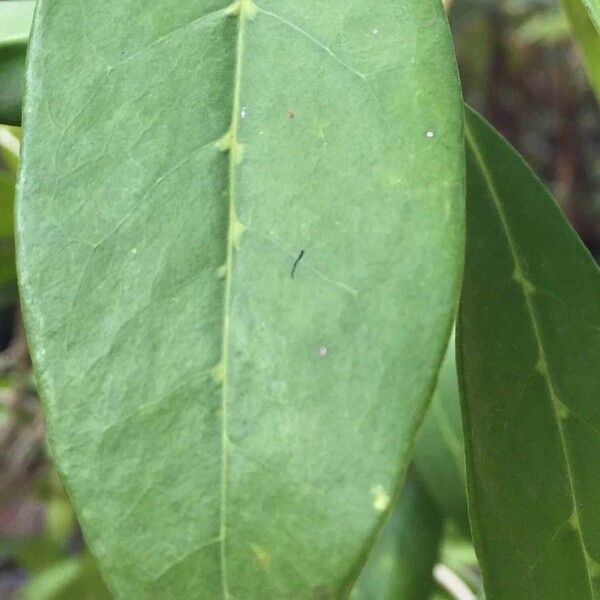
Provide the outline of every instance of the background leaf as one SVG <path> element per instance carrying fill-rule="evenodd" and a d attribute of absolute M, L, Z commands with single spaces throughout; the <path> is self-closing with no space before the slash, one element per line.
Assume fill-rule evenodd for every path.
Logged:
<path fill-rule="evenodd" d="M 456 302 L 463 250 L 463 200 L 462 106 L 446 19 L 439 0 L 385 0 L 374 6 L 363 3 L 265 0 L 258 7 L 246 0 L 228 7 L 220 1 L 140 3 L 136 0 L 62 3 L 40 0 L 30 43 L 24 148 L 17 216 L 21 286 L 29 339 L 43 396 L 52 449 L 90 543 L 117 598 L 182 598 L 203 590 L 203 598 L 332 598 L 352 583 L 400 481 L 445 349 Z"/>
<path fill-rule="evenodd" d="M 442 531 L 442 515 L 422 483 L 413 475 L 409 475 L 399 500 L 376 545 L 351 595 L 351 600 L 396 600 L 400 599 L 425 600 L 429 598 L 433 587 L 432 572 L 438 554 Z"/>
<path fill-rule="evenodd" d="M 18 125 L 21 121 L 21 110 L 25 77 L 25 57 L 29 33 L 35 2 L 18 0 L 2 0 L 0 4 L 0 123 Z"/>
<path fill-rule="evenodd" d="M 600 6 L 597 0 L 560 0 L 569 21 L 573 36 L 581 52 L 588 77 L 599 99 L 600 99 Z"/>
<path fill-rule="evenodd" d="M 596 598 L 599 593 L 600 521 L 597 509 L 600 499 L 600 478 L 595 459 L 600 451 L 599 379 L 596 359 L 600 354 L 600 280 L 597 267 L 562 215 L 557 205 L 522 160 L 476 113 L 467 113 L 468 215 L 467 258 L 459 321 L 459 358 L 469 484 L 471 522 L 488 597 L 494 600 L 530 598 L 553 600 Z"/>
<path fill-rule="evenodd" d="M 16 170 L 16 164 L 18 157 L 19 139 L 10 128 L 0 126 L 0 309 L 16 301 L 16 275 L 14 237 L 14 193 Z M 4 169 L 2 164 L 6 164 L 8 168 Z"/>
<path fill-rule="evenodd" d="M 440 372 L 437 385 L 425 420 L 422 426 L 414 457 L 415 468 L 425 484 L 429 492 L 445 515 L 453 519 L 469 537 L 469 526 L 467 509 L 464 443 L 460 409 L 454 342 L 453 336 Z"/>

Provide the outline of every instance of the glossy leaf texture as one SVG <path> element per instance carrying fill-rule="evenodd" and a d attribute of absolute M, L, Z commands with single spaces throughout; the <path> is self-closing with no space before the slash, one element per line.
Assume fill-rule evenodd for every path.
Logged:
<path fill-rule="evenodd" d="M 594 89 L 597 96 L 600 100 L 600 0 L 561 0 L 562 6 L 570 25 L 573 36 L 580 50 L 589 81 Z"/>
<path fill-rule="evenodd" d="M 158 3 L 118 0 L 99 3 L 39 1 L 30 44 L 23 158 L 17 212 L 18 260 L 27 331 L 43 396 L 52 451 L 108 582 L 117 598 L 238 598 L 335 598 L 351 585 L 397 489 L 445 349 L 458 293 L 463 243 L 462 105 L 446 19 L 439 0 L 384 0 L 375 6 L 341 1 L 243 0 L 228 6 L 215 0 L 170 0 Z"/>
<path fill-rule="evenodd" d="M 489 600 L 545 599 L 591 599 L 600 597 L 600 472 L 596 466 L 600 451 L 600 382 L 598 364 L 600 353 L 600 280 L 598 268 L 546 190 L 515 151 L 476 113 L 467 113 L 467 256 L 458 330 L 458 357 L 466 443 L 471 523 Z"/>
<path fill-rule="evenodd" d="M 469 535 L 469 527 L 467 506 L 465 454 L 456 366 L 454 336 L 452 336 L 438 379 L 438 383 L 420 433 L 413 459 L 416 470 L 429 492 L 445 515 L 453 519 L 460 527 L 465 534 Z"/>
<path fill-rule="evenodd" d="M 442 531 L 442 514 L 422 483 L 413 475 L 409 475 L 401 495 L 372 552 L 367 563 L 350 595 L 350 600 L 396 600 L 400 599 L 421 600 L 428 600 L 433 588 L 432 572 L 438 555 Z"/>
<path fill-rule="evenodd" d="M 21 121 L 21 112 L 25 78 L 25 57 L 35 2 L 18 0 L 5 0 L 0 3 L 0 123 L 12 125 L 19 125 Z"/>

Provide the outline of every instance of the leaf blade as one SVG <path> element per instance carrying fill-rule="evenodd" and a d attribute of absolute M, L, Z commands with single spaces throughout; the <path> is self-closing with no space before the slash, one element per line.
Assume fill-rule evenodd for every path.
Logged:
<path fill-rule="evenodd" d="M 21 189 L 17 210 L 19 262 L 28 333 L 43 392 L 52 448 L 90 543 L 116 596 L 186 598 L 201 586 L 206 598 L 325 597 L 341 593 L 364 555 L 401 476 L 443 352 L 457 294 L 462 244 L 461 106 L 445 18 L 438 2 L 408 2 L 401 16 L 391 0 L 379 6 L 377 33 L 369 26 L 369 9 L 336 1 L 327 5 L 265 2 L 259 8 L 245 1 L 228 8 L 219 3 L 172 2 L 142 9 L 137 2 L 107 2 L 86 14 L 83 1 L 65 7 L 41 0 L 32 36 Z M 67 60 L 78 65 L 68 95 L 59 82 Z M 440 259 L 430 266 L 421 245 L 440 245 Z M 352 90 L 353 110 L 340 110 L 340 100 Z M 423 237 L 413 233 L 422 219 L 433 224 Z M 414 64 L 398 57 L 397 39 Z M 333 521 L 348 524 L 323 537 Z M 431 175 L 419 165 L 444 164 Z M 399 388 L 404 401 L 392 404 Z"/>
<path fill-rule="evenodd" d="M 572 415 L 589 413 L 597 384 L 591 361 L 600 341 L 593 328 L 599 291 L 597 267 L 546 191 L 517 154 L 473 111 L 467 114 L 468 214 L 467 260 L 459 320 L 459 368 L 466 441 L 471 520 L 487 592 L 492 597 L 594 598 L 598 593 L 594 514 L 596 478 L 587 473 L 581 446 L 595 443 L 593 436 L 576 434 Z M 569 311 L 576 307 L 576 317 Z"/>

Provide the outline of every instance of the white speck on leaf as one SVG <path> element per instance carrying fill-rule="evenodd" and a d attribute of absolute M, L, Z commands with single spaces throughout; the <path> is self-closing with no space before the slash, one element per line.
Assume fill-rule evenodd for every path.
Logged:
<path fill-rule="evenodd" d="M 383 487 L 380 485 L 376 485 L 371 488 L 371 492 L 374 499 L 373 506 L 377 511 L 381 512 L 385 511 L 388 507 L 390 502 L 390 498 Z"/>
<path fill-rule="evenodd" d="M 133 255 L 137 255 L 138 251 L 138 249 L 136 248 L 132 248 L 131 253 Z"/>
<path fill-rule="evenodd" d="M 318 349 L 318 355 L 321 357 L 326 357 L 329 351 L 327 347 L 325 346 L 320 346 Z"/>
<path fill-rule="evenodd" d="M 377 28 L 373 28 L 371 31 L 371 32 L 373 35 L 377 35 L 379 33 L 379 29 Z"/>
<path fill-rule="evenodd" d="M 248 114 L 248 111 L 246 107 L 243 107 L 241 110 L 240 115 L 243 120 Z"/>
<path fill-rule="evenodd" d="M 428 131 L 426 135 L 428 139 L 429 138 L 430 139 L 434 137 L 434 135 L 433 131 Z"/>

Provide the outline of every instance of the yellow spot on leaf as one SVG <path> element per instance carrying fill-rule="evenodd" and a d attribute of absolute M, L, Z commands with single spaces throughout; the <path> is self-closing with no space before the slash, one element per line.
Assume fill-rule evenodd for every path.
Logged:
<path fill-rule="evenodd" d="M 371 492 L 373 496 L 374 500 L 373 505 L 376 510 L 380 512 L 385 511 L 388 507 L 390 502 L 390 498 L 383 487 L 380 485 L 376 485 L 371 488 Z"/>
<path fill-rule="evenodd" d="M 215 144 L 220 151 L 226 152 L 230 150 L 231 148 L 233 136 L 230 128 L 222 137 L 217 140 Z"/>

